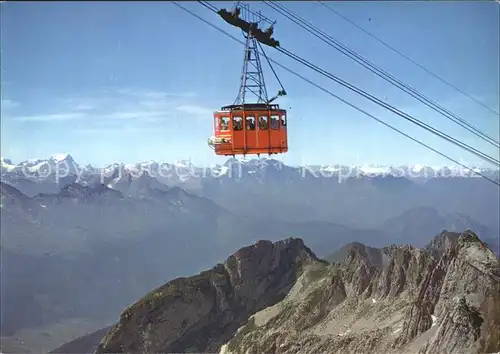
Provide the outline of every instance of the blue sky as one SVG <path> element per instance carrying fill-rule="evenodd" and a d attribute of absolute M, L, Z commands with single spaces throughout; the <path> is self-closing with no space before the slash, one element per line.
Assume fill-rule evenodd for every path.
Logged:
<path fill-rule="evenodd" d="M 68 152 L 80 163 L 102 165 L 116 161 L 128 163 L 152 159 L 163 160 L 190 159 L 196 164 L 225 162 L 225 158 L 215 156 L 206 143 L 212 132 L 212 112 L 221 106 L 232 103 L 237 95 L 243 55 L 242 46 L 168 2 L 3 2 L 1 24 L 2 108 L 1 155 L 18 161 L 30 158 L 44 158 L 56 153 Z M 498 111 L 499 45 L 499 4 L 494 2 L 329 2 L 330 6 L 441 77 Z M 289 95 L 279 101 L 289 112 L 289 152 L 279 158 L 289 164 L 399 164 L 424 163 L 432 165 L 451 164 L 445 159 L 401 136 L 276 66 L 276 69 Z M 437 80 L 316 2 L 282 2 L 287 7 L 374 63 L 495 138 L 499 138 L 499 117 Z M 283 47 L 426 122 L 498 158 L 498 150 L 448 120 L 341 54 L 262 3 L 252 1 L 252 10 L 259 10 L 277 21 L 274 34 Z M 400 129 L 467 164 L 483 164 L 481 160 L 420 129 L 269 48 L 267 52 L 269 56 Z M 241 33 L 198 3 L 183 4 L 216 25 L 241 38 Z M 270 96 L 280 88 L 266 64 L 264 68 Z M 218 8 L 232 6 L 230 2 L 213 2 Z"/>

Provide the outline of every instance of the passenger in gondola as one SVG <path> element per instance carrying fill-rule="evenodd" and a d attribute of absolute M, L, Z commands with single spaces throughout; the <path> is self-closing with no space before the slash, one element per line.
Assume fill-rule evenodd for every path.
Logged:
<path fill-rule="evenodd" d="M 242 124 L 242 118 L 240 117 L 235 117 L 233 120 L 233 126 L 235 131 L 241 131 L 243 127 Z"/>
<path fill-rule="evenodd" d="M 268 128 L 268 124 L 267 117 L 260 117 L 259 122 L 259 129 L 262 130 L 267 130 Z"/>
<path fill-rule="evenodd" d="M 224 117 L 220 119 L 220 126 L 222 131 L 226 131 L 229 130 L 229 122 L 227 118 Z"/>
<path fill-rule="evenodd" d="M 273 130 L 279 129 L 279 118 L 276 116 L 271 116 L 271 129 L 275 129 Z"/>
<path fill-rule="evenodd" d="M 246 120 L 246 129 L 249 130 L 255 130 L 255 118 L 251 117 L 248 117 Z"/>

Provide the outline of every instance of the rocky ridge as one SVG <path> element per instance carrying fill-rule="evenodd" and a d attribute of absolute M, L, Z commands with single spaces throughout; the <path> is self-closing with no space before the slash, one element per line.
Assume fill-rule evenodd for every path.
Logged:
<path fill-rule="evenodd" d="M 444 232 L 427 249 L 420 249 L 410 246 L 391 246 L 375 251 L 360 244 L 349 246 L 342 261 L 306 271 L 283 301 L 271 308 L 256 314 L 250 318 L 246 325 L 240 328 L 236 336 L 222 347 L 221 353 L 324 353 L 477 353 L 496 352 L 500 350 L 500 342 L 497 333 L 499 322 L 498 311 L 490 311 L 500 307 L 499 284 L 500 276 L 498 259 L 474 233 L 468 231 L 460 235 Z"/>
<path fill-rule="evenodd" d="M 237 328 L 244 324 L 250 315 L 275 304 L 285 297 L 307 264 L 323 264 L 306 246 L 301 239 L 290 238 L 273 244 L 269 241 L 259 241 L 255 244 L 241 249 L 221 264 L 196 276 L 176 279 L 153 291 L 129 307 L 122 313 L 119 323 L 112 328 L 103 339 L 97 349 L 96 353 L 139 352 L 217 352 L 223 343 L 231 339 Z"/>
<path fill-rule="evenodd" d="M 331 264 L 318 259 L 299 239 L 289 239 L 275 243 L 263 241 L 242 249 L 214 268 L 193 277 L 177 279 L 152 292 L 125 310 L 120 320 L 101 341 L 96 353 L 186 352 L 255 353 L 420 353 L 492 353 L 500 351 L 500 301 L 499 288 L 500 274 L 498 257 L 473 233 L 468 231 L 461 234 L 444 232 L 423 249 L 407 245 L 394 245 L 379 249 L 356 243 L 345 246 Z"/>

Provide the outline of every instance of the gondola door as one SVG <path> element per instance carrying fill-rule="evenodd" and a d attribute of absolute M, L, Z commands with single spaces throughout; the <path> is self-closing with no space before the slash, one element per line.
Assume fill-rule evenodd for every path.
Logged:
<path fill-rule="evenodd" d="M 281 114 L 280 125 L 281 151 L 285 152 L 288 151 L 288 147 L 287 130 L 287 116 L 286 112 L 282 112 Z"/>
<path fill-rule="evenodd" d="M 249 111 L 244 112 L 245 126 L 245 153 L 255 153 L 257 146 L 257 112 Z"/>
<path fill-rule="evenodd" d="M 232 128 L 233 142 L 233 152 L 236 154 L 243 154 L 245 150 L 245 136 L 244 125 L 245 127 L 243 113 L 242 111 L 234 111 L 231 113 L 232 119 L 232 124 L 233 130 Z"/>

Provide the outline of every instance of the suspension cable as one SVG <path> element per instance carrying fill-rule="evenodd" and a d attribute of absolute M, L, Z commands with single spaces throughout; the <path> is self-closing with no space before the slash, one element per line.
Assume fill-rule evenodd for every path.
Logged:
<path fill-rule="evenodd" d="M 423 66 L 386 42 L 381 39 L 343 15 L 334 9 L 323 1 L 317 0 L 317 2 L 346 21 L 359 29 L 391 50 L 434 77 L 453 89 L 467 97 L 476 103 L 490 111 L 498 116 L 499 112 L 494 110 L 465 92 L 456 86 L 452 84 Z"/>
<path fill-rule="evenodd" d="M 214 12 L 217 12 L 218 10 L 214 5 L 207 1 L 200 1 L 202 0 L 198 1 L 198 2 L 210 10 Z M 239 4 L 239 1 L 236 3 Z M 178 5 L 177 3 L 176 5 Z"/>
<path fill-rule="evenodd" d="M 474 148 L 427 124 L 402 111 L 357 87 L 322 69 L 293 53 L 281 47 L 277 48 L 277 50 L 297 61 L 307 66 L 313 70 L 332 80 L 354 92 L 357 93 L 371 101 L 385 108 L 408 121 L 452 143 L 489 162 L 500 166 L 500 161 Z"/>
<path fill-rule="evenodd" d="M 316 66 L 308 61 L 289 51 L 279 46 L 277 50 L 297 61 L 307 66 L 317 72 L 327 77 L 345 87 L 359 94 L 373 102 L 385 108 L 401 117 L 434 134 L 457 146 L 458 146 L 488 162 L 500 166 L 500 161 L 468 145 L 429 125 L 408 114 L 397 109 L 393 106 L 366 92 L 330 73 Z M 251 12 L 253 11 L 246 9 Z"/>
<path fill-rule="evenodd" d="M 270 58 L 270 61 L 294 75 L 327 93 L 360 112 L 377 121 L 387 127 L 393 130 L 424 147 L 436 153 L 450 161 L 460 166 L 494 184 L 500 187 L 500 183 L 469 167 L 452 158 L 404 132 L 396 128 L 373 115 L 367 112 L 353 104 L 345 100 L 301 75 L 276 61 Z M 243 42 L 224 30 L 211 23 L 195 13 L 174 1 L 170 2 L 203 22 L 222 33 L 231 38 L 235 41 L 245 46 Z"/>
<path fill-rule="evenodd" d="M 282 93 L 286 92 L 282 83 L 278 76 L 265 52 L 262 47 L 261 43 L 257 41 L 257 43 L 260 49 L 260 51 L 264 56 L 275 77 L 279 84 L 281 88 Z M 204 1 L 200 0 L 198 2 L 210 10 L 216 13 L 218 10 L 214 5 L 209 3 L 208 1 Z M 248 8 L 247 11 L 252 12 Z M 238 1 L 237 5 L 240 2 Z"/>
<path fill-rule="evenodd" d="M 281 4 L 268 1 L 262 1 L 267 5 L 301 27 L 351 59 L 372 72 L 386 81 L 392 84 L 443 116 L 457 124 L 497 148 L 500 148 L 500 143 L 494 138 L 480 130 L 464 119 L 459 117 L 442 106 L 433 101 L 386 71 L 372 63 L 334 38 L 302 18 L 298 15 L 287 9 Z"/>

